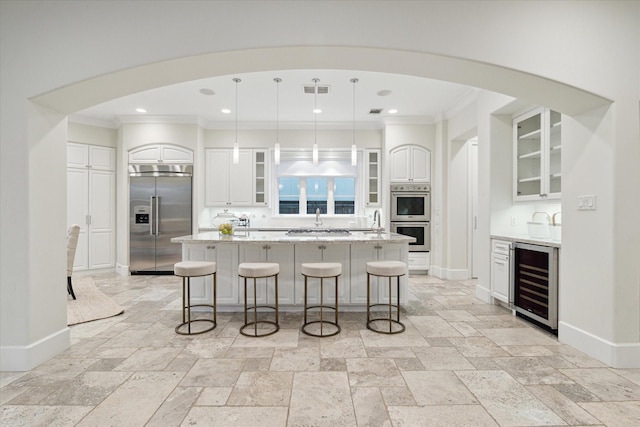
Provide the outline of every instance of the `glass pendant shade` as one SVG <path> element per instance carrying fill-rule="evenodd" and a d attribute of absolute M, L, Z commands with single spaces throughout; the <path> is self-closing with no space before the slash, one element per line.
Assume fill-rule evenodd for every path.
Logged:
<path fill-rule="evenodd" d="M 313 165 L 318 165 L 318 157 L 319 159 L 318 147 L 317 143 L 314 142 L 313 146 L 312 157 Z"/>
<path fill-rule="evenodd" d="M 236 142 L 235 141 L 233 148 L 233 164 L 239 164 L 239 144 Z"/>
<path fill-rule="evenodd" d="M 238 78 L 234 78 L 233 80 L 235 84 L 236 111 L 235 120 L 235 142 L 233 148 L 233 164 L 239 164 L 239 145 L 237 141 L 238 139 L 238 84 L 242 80 Z"/>
<path fill-rule="evenodd" d="M 352 166 L 356 166 L 357 164 L 357 148 L 356 144 L 352 144 L 351 149 L 351 162 Z"/>
<path fill-rule="evenodd" d="M 277 141 L 275 144 L 274 151 L 274 163 L 277 165 L 281 164 L 280 163 L 280 145 Z"/>
<path fill-rule="evenodd" d="M 357 166 L 357 150 L 355 132 L 355 123 L 356 105 L 355 100 L 356 102 L 355 86 L 358 81 L 358 78 L 353 78 L 349 81 L 353 84 L 353 141 L 351 149 L 351 162 L 352 166 Z"/>
<path fill-rule="evenodd" d="M 280 155 L 279 132 L 279 84 L 282 80 L 279 78 L 274 78 L 274 82 L 276 83 L 276 142 L 274 148 L 274 161 L 275 165 L 280 165 Z"/>

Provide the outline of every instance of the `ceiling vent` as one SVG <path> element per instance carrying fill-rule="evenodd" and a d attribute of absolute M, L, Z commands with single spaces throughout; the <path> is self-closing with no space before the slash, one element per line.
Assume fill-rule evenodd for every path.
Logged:
<path fill-rule="evenodd" d="M 317 87 L 317 95 L 328 94 L 330 91 L 330 86 L 328 85 L 320 85 L 316 86 L 312 85 L 303 85 L 303 90 L 305 94 L 315 94 L 315 90 Z"/>
<path fill-rule="evenodd" d="M 384 110 L 381 108 L 372 108 L 371 110 L 370 108 L 369 114 L 371 114 L 375 115 L 379 114 Z"/>

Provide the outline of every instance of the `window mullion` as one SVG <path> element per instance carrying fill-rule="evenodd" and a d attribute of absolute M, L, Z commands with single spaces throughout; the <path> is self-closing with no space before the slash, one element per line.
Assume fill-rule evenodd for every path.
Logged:
<path fill-rule="evenodd" d="M 335 190 L 334 181 L 334 177 L 329 177 L 327 181 L 327 214 L 330 215 L 334 215 L 335 213 L 335 194 L 334 196 Z"/>

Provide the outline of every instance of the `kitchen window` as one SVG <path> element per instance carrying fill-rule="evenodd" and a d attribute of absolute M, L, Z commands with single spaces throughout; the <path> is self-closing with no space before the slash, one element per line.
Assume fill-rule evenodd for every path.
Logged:
<path fill-rule="evenodd" d="M 298 153 L 291 153 L 289 157 L 281 155 L 281 164 L 275 167 L 275 177 L 276 190 L 274 195 L 277 208 L 276 214 L 283 215 L 314 215 L 318 209 L 322 215 L 354 215 L 357 209 L 358 193 L 357 166 L 352 166 L 349 153 L 331 152 L 320 156 L 320 161 L 318 165 L 313 165 L 311 161 Z"/>

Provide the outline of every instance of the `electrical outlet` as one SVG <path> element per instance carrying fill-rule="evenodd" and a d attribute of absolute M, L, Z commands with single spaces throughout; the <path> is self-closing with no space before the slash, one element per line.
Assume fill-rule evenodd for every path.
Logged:
<path fill-rule="evenodd" d="M 585 195 L 583 196 L 578 196 L 577 199 L 577 206 L 578 210 L 595 210 L 596 208 L 596 196 L 594 195 Z"/>
<path fill-rule="evenodd" d="M 515 217 L 511 217 L 511 225 L 513 226 L 517 226 L 517 218 Z"/>

